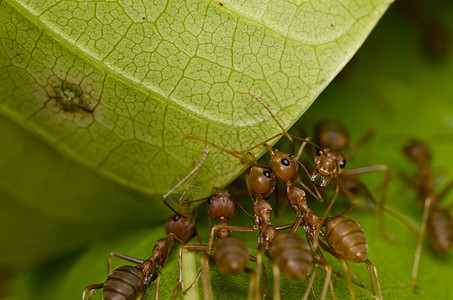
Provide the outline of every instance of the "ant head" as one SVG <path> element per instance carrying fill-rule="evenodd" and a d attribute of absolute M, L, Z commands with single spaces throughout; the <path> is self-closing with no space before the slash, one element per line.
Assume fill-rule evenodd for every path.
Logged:
<path fill-rule="evenodd" d="M 237 212 L 237 208 L 235 200 L 231 196 L 228 191 L 224 190 L 216 193 L 211 196 L 207 199 L 207 204 L 206 208 L 208 216 L 213 219 L 223 218 L 232 219 L 236 216 Z"/>
<path fill-rule="evenodd" d="M 311 176 L 311 180 L 316 186 L 320 187 L 324 187 L 328 185 L 332 179 L 342 172 L 346 165 L 346 159 L 339 151 L 332 149 L 319 149 L 316 154 L 313 171 Z"/>
<path fill-rule="evenodd" d="M 272 208 L 270 204 L 265 200 L 260 198 L 259 200 L 255 202 L 254 207 L 254 215 L 259 218 L 261 223 L 266 223 L 270 221 L 271 214 L 272 212 Z"/>
<path fill-rule="evenodd" d="M 421 142 L 416 140 L 411 140 L 404 148 L 403 150 L 405 154 L 408 158 L 414 162 L 419 165 L 424 165 L 429 163 L 431 158 L 431 155 L 429 150 L 427 146 Z"/>
<path fill-rule="evenodd" d="M 269 145 L 265 144 L 268 149 L 271 156 L 270 162 L 272 170 L 277 178 L 281 182 L 290 182 L 296 179 L 298 175 L 298 170 L 299 166 L 297 161 L 295 157 L 287 153 L 272 149 Z"/>
<path fill-rule="evenodd" d="M 184 216 L 177 214 L 175 214 L 168 219 L 166 223 L 166 233 L 168 234 L 172 233 L 180 242 L 187 243 L 196 233 L 195 222 L 193 218 Z"/>
<path fill-rule="evenodd" d="M 333 149 L 342 150 L 346 148 L 349 142 L 349 135 L 345 128 L 339 123 L 335 121 L 323 121 L 325 122 L 318 123 L 315 128 L 315 132 L 316 142 L 320 147 Z"/>
<path fill-rule="evenodd" d="M 361 195 L 365 195 L 367 192 L 367 190 L 363 183 L 362 183 L 356 175 L 342 175 L 341 183 L 342 181 L 342 183 L 352 195 L 360 196 Z M 342 189 L 340 189 L 340 192 L 342 192 Z"/>
<path fill-rule="evenodd" d="M 265 199 L 269 198 L 273 192 L 275 188 L 276 183 L 275 179 L 275 175 L 273 173 L 270 169 L 258 166 L 252 166 L 250 170 L 249 177 L 249 184 L 251 189 L 254 196 L 258 194 L 262 196 Z"/>

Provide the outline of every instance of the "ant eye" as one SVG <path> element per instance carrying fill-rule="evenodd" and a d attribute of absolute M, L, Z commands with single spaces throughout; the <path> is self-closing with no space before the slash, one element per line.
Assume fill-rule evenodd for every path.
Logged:
<path fill-rule="evenodd" d="M 179 215 L 174 215 L 173 220 L 174 221 L 176 222 L 177 221 L 182 217 Z"/>
<path fill-rule="evenodd" d="M 323 153 L 322 149 L 318 149 L 316 153 L 317 156 L 319 156 Z"/>
<path fill-rule="evenodd" d="M 346 160 L 342 160 L 344 161 L 341 161 L 339 165 L 340 165 L 341 168 L 345 168 L 346 164 Z"/>
<path fill-rule="evenodd" d="M 212 204 L 212 199 L 210 196 L 207 200 L 208 205 L 209 204 Z"/>
<path fill-rule="evenodd" d="M 271 178 L 271 172 L 267 170 L 266 169 L 263 173 L 267 178 Z"/>
<path fill-rule="evenodd" d="M 281 163 L 285 166 L 289 166 L 290 164 L 289 160 L 285 158 L 281 160 Z"/>

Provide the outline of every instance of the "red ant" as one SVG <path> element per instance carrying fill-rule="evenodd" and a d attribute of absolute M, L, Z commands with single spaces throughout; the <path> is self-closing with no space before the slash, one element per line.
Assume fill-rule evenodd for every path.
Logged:
<path fill-rule="evenodd" d="M 449 183 L 438 195 L 434 190 L 433 184 L 434 178 L 430 165 L 431 158 L 431 154 L 427 146 L 419 141 L 411 140 L 404 148 L 404 152 L 407 157 L 417 165 L 417 173 L 413 185 L 417 191 L 418 201 L 424 206 L 422 219 L 414 261 L 411 284 L 414 290 L 418 290 L 416 283 L 417 272 L 421 254 L 423 238 L 427 227 L 428 227 L 428 236 L 431 243 L 435 249 L 441 252 L 449 252 L 453 247 L 453 218 L 450 212 L 453 207 L 452 205 L 445 208 L 439 207 L 439 202 L 446 196 L 453 186 L 453 182 Z"/>
<path fill-rule="evenodd" d="M 105 283 L 91 285 L 86 287 L 83 292 L 82 299 L 85 300 L 88 292 L 90 292 L 88 300 L 91 300 L 94 292 L 99 289 L 103 289 L 103 299 L 108 300 L 114 300 L 140 299 L 143 295 L 148 284 L 157 279 L 156 294 L 156 300 L 158 300 L 161 276 L 160 271 L 164 266 L 176 240 L 182 244 L 186 244 L 192 237 L 196 235 L 196 230 L 193 218 L 179 215 L 174 215 L 167 220 L 166 225 L 167 238 L 160 239 L 156 243 L 153 250 L 153 254 L 147 260 L 142 260 L 114 252 L 110 253 L 108 261 L 108 275 Z M 123 265 L 110 272 L 111 268 L 111 258 L 114 256 L 133 263 L 137 264 L 137 266 Z"/>

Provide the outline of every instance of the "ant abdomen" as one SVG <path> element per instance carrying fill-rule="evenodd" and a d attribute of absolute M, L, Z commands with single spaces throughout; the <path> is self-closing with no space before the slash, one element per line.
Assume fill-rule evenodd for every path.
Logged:
<path fill-rule="evenodd" d="M 322 148 L 338 149 L 340 150 L 344 149 L 348 146 L 349 140 L 349 135 L 347 131 L 340 123 L 333 121 L 325 121 L 318 124 L 315 129 L 315 136 L 317 144 Z"/>
<path fill-rule="evenodd" d="M 367 261 L 367 248 L 366 236 L 358 223 L 348 217 L 340 215 L 332 218 L 329 218 L 326 223 L 326 240 L 333 250 L 343 259 L 353 262 L 363 262 Z"/>
<path fill-rule="evenodd" d="M 310 270 L 313 263 L 312 254 L 308 245 L 301 237 L 293 233 L 281 232 L 275 237 L 272 247 L 272 254 L 274 263 L 277 264 L 281 272 L 291 279 L 297 280 L 303 278 Z"/>
<path fill-rule="evenodd" d="M 131 266 L 127 265 L 124 265 L 117 268 L 109 274 L 103 286 L 103 300 L 134 300 L 138 298 L 143 291 L 144 286 L 145 276 L 142 270 L 138 267 Z"/>
<path fill-rule="evenodd" d="M 249 259 L 249 249 L 245 243 L 237 239 L 231 238 L 218 239 L 214 244 L 213 253 L 215 263 L 222 272 L 229 275 L 237 274 L 243 271 L 246 267 L 247 263 Z"/>
<path fill-rule="evenodd" d="M 428 224 L 428 229 L 430 233 L 429 238 L 432 244 L 438 251 L 443 252 L 447 252 L 453 248 L 453 218 L 448 211 L 437 208 L 433 208 L 429 217 Z"/>

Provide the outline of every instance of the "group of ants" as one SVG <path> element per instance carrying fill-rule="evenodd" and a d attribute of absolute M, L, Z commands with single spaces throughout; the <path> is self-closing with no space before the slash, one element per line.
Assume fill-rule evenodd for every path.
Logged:
<path fill-rule="evenodd" d="M 241 151 L 226 149 L 198 137 L 187 136 L 183 138 L 200 141 L 226 152 L 250 166 L 247 176 L 247 186 L 253 202 L 253 217 L 227 191 L 214 189 L 209 197 L 189 201 L 183 200 L 199 169 L 207 158 L 208 147 L 193 170 L 186 176 L 163 197 L 163 203 L 175 213 L 166 222 L 167 237 L 158 240 L 150 258 L 143 260 L 112 252 L 108 261 L 108 277 L 104 283 L 87 286 L 83 291 L 82 300 L 91 299 L 96 290 L 103 289 L 103 300 L 130 300 L 141 299 L 149 283 L 156 281 L 156 300 L 158 297 L 162 270 L 176 241 L 183 245 L 179 251 L 179 279 L 173 295 L 173 299 L 181 287 L 186 294 L 202 277 L 204 299 L 213 299 L 209 265 L 216 265 L 223 274 L 249 273 L 250 277 L 248 299 L 272 298 L 268 290 L 266 270 L 262 261 L 263 252 L 272 262 L 274 279 L 273 299 L 280 300 L 280 272 L 294 281 L 305 277 L 309 282 L 301 299 L 316 298 L 312 286 L 319 266 L 326 271 L 321 296 L 325 300 L 330 289 L 331 298 L 336 299 L 331 277 L 333 270 L 323 254 L 328 253 L 336 258 L 343 267 L 351 299 L 355 299 L 351 275 L 359 284 L 364 285 L 351 270 L 346 262 L 366 263 L 372 295 L 377 299 L 383 299 L 377 269 L 368 258 L 366 237 L 359 224 L 346 215 L 355 207 L 357 197 L 363 196 L 374 204 L 379 213 L 389 213 L 401 220 L 419 234 L 412 274 L 412 287 L 416 291 L 416 278 L 422 247 L 422 243 L 426 230 L 432 245 L 438 251 L 447 252 L 453 248 L 453 218 L 450 212 L 453 206 L 440 207 L 439 203 L 448 193 L 453 186 L 453 182 L 449 183 L 437 194 L 434 189 L 434 173 L 430 164 L 431 156 L 428 147 L 420 141 L 412 140 L 405 146 L 404 153 L 417 167 L 415 178 L 404 177 L 406 183 L 416 190 L 418 201 L 424 207 L 420 229 L 415 228 L 396 213 L 385 206 L 385 196 L 389 179 L 389 171 L 386 165 L 376 165 L 345 171 L 346 163 L 372 135 L 371 130 L 346 154 L 342 154 L 349 142 L 349 135 L 341 124 L 331 121 L 320 123 L 315 130 L 315 142 L 308 138 L 300 138 L 287 132 L 262 100 L 250 93 L 253 98 L 265 108 L 281 129 L 280 133 L 249 149 Z M 183 208 L 193 202 L 206 201 L 207 216 L 218 222 L 211 229 L 208 244 L 203 244 L 196 230 L 195 218 L 189 210 L 177 211 L 167 201 L 168 196 L 186 181 L 190 181 L 179 200 Z M 294 223 L 275 227 L 271 222 L 272 207 L 267 200 L 273 195 L 278 180 L 286 186 L 286 198 L 296 216 Z M 183 251 L 201 251 L 200 267 L 194 283 L 184 285 L 182 265 Z M 307 194 L 322 202 L 324 196 L 317 190 L 327 187 L 332 181 L 336 192 L 322 216 L 313 212 L 307 204 Z M 384 175 L 381 198 L 378 202 L 357 175 L 381 170 Z M 243 241 L 231 237 L 233 231 L 259 233 L 257 254 L 253 257 L 249 252 L 249 248 Z M 352 205 L 343 213 L 333 217 L 328 216 L 339 193 L 351 199 Z M 277 136 L 284 136 L 290 141 L 292 153 L 281 152 L 267 144 Z M 301 154 L 308 144 L 313 149 L 314 165 L 311 174 L 300 161 Z M 236 216 L 238 206 L 253 222 L 253 226 L 233 226 L 228 223 Z M 250 151 L 261 146 L 267 147 L 271 159 L 264 164 L 259 164 Z M 111 272 L 111 257 L 118 257 L 137 265 L 122 265 Z M 299 168 L 303 169 L 310 179 L 309 185 L 300 180 Z M 299 227 L 303 228 L 306 239 L 295 233 Z M 187 244 L 194 236 L 198 237 L 199 244 Z M 301 145 L 296 153 L 293 140 L 301 141 Z M 256 263 L 256 269 L 252 270 L 247 265 L 249 261 Z M 263 277 L 263 294 L 260 287 L 261 274 Z"/>

